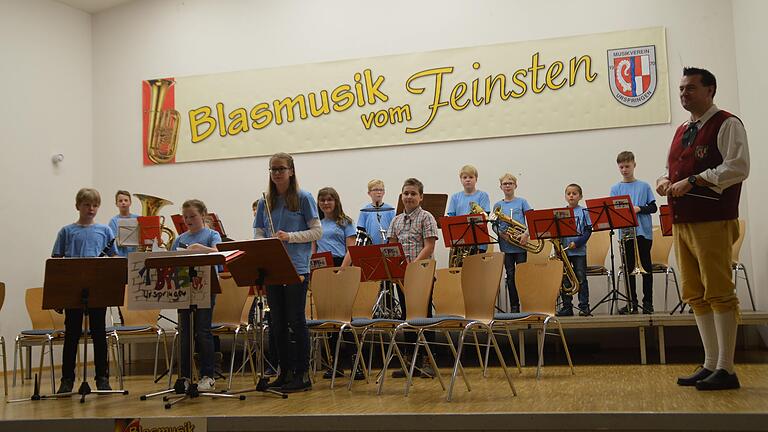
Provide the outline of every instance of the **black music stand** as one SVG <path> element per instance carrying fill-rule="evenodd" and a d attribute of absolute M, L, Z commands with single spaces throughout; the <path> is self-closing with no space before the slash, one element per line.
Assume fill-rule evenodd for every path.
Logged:
<path fill-rule="evenodd" d="M 123 257 L 105 258 L 51 258 L 46 260 L 45 275 L 43 291 L 43 309 L 82 309 L 84 314 L 82 331 L 84 356 L 82 364 L 82 381 L 78 391 L 51 395 L 40 395 L 38 383 L 36 378 L 34 393 L 30 398 L 11 401 L 56 399 L 80 394 L 80 403 L 84 403 L 87 394 L 128 394 L 127 390 L 92 390 L 87 381 L 89 319 L 88 308 L 104 308 L 122 305 L 127 277 L 127 259 Z"/>
<path fill-rule="evenodd" d="M 217 253 L 178 255 L 148 257 L 144 262 L 146 269 L 189 267 L 190 274 L 194 274 L 194 267 L 222 265 L 226 262 L 225 255 Z M 237 396 L 228 394 L 207 392 L 199 392 L 194 377 L 190 376 L 191 381 L 186 389 L 178 385 L 173 388 L 141 396 L 139 400 L 145 400 L 149 398 L 174 392 L 176 396 L 163 396 L 164 406 L 167 410 L 177 403 L 187 399 L 192 399 L 201 396 L 206 396 L 214 398 L 237 398 L 241 400 L 246 399 L 244 395 Z M 190 299 L 190 304 L 178 303 L 179 309 L 185 306 L 189 309 L 189 329 L 188 333 L 189 343 L 189 364 L 191 369 L 193 364 L 194 342 L 194 313 L 197 308 L 197 304 L 192 304 Z M 210 292 L 202 294 L 210 296 Z"/>
<path fill-rule="evenodd" d="M 392 289 L 393 284 L 397 284 L 403 291 L 402 282 L 407 264 L 406 256 L 400 243 L 388 243 L 386 244 L 359 246 L 349 246 L 348 249 L 353 266 L 361 267 L 361 281 L 388 281 L 381 290 L 374 306 L 373 315 L 378 317 L 400 319 L 401 313 L 400 305 Z M 387 306 L 387 297 L 390 301 Z"/>
<path fill-rule="evenodd" d="M 611 302 L 609 314 L 613 315 L 614 309 L 619 300 L 624 300 L 628 305 L 632 302 L 629 297 L 629 286 L 628 275 L 625 275 L 624 282 L 627 294 L 621 293 L 616 286 L 615 257 L 613 244 L 614 230 L 624 228 L 636 227 L 638 223 L 631 199 L 628 195 L 587 200 L 587 211 L 592 222 L 592 232 L 610 230 L 609 238 L 611 269 L 611 288 L 605 296 L 590 309 L 589 314 L 591 315 L 593 311 L 603 303 Z M 621 256 L 622 262 L 625 263 L 625 257 Z"/>
<path fill-rule="evenodd" d="M 236 241 L 217 244 L 217 248 L 222 251 L 237 250 L 244 252 L 243 257 L 228 264 L 228 268 L 237 285 L 242 287 L 247 286 L 288 285 L 301 283 L 302 281 L 295 268 L 282 241 L 276 238 L 266 238 L 261 239 L 242 241 Z M 259 362 L 258 381 L 254 378 L 256 387 L 232 392 L 228 394 L 238 394 L 255 391 L 270 393 L 286 399 L 288 395 L 279 391 L 268 388 L 268 381 L 264 374 L 264 348 L 263 327 L 260 327 Z M 263 305 L 258 303 L 260 317 Z M 252 374 L 256 373 L 251 359 Z"/>

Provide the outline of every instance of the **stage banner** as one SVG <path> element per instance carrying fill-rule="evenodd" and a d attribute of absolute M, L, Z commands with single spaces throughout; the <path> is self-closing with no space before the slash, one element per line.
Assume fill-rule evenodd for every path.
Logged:
<path fill-rule="evenodd" d="M 669 123 L 670 108 L 665 28 L 657 27 L 644 29 L 398 55 L 196 76 L 159 78 L 143 81 L 143 148 L 145 165 L 270 155 L 279 151 L 295 153 L 398 145 Z"/>
<path fill-rule="evenodd" d="M 203 417 L 198 418 L 190 417 L 149 417 L 145 418 L 137 418 L 115 419 L 114 432 L 207 432 L 207 418 Z"/>

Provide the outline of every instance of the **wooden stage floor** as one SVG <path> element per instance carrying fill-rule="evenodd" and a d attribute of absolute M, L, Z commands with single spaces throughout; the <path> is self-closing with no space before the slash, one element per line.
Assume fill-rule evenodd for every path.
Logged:
<path fill-rule="evenodd" d="M 343 384 L 330 391 L 328 381 L 319 379 L 312 391 L 292 395 L 286 400 L 251 392 L 245 401 L 199 398 L 165 409 L 159 398 L 140 402 L 139 395 L 159 389 L 147 375 L 126 376 L 125 385 L 130 392 L 128 396 L 90 396 L 83 405 L 77 398 L 0 405 L 0 431 L 70 430 L 113 431 L 114 418 L 153 417 L 205 417 L 210 431 L 289 430 L 293 431 L 328 430 L 631 430 L 768 430 L 768 363 L 736 365 L 743 388 L 734 391 L 704 392 L 676 386 L 675 377 L 692 372 L 694 365 L 622 365 L 576 366 L 575 376 L 565 366 L 544 366 L 542 380 L 535 379 L 535 366 L 524 367 L 521 375 L 512 370 L 518 396 L 513 398 L 500 368 L 491 368 L 488 378 L 483 378 L 476 367 L 467 367 L 473 391 L 467 392 L 462 380 L 457 381 L 453 402 L 446 402 L 437 380 L 417 379 L 408 397 L 403 397 L 404 380 L 387 378 L 384 395 L 377 397 L 375 385 L 356 382 L 351 392 Z M 32 389 L 28 380 L 24 386 L 11 387 L 9 398 L 29 396 Z M 233 388 L 252 386 L 252 381 L 238 377 Z M 47 378 L 41 387 L 51 390 Z M 440 369 L 445 378 L 449 369 Z M 217 385 L 224 387 L 226 383 L 220 380 Z"/>

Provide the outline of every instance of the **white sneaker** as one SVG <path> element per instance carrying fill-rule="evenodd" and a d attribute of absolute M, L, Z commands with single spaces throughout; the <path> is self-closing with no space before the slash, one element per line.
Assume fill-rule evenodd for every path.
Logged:
<path fill-rule="evenodd" d="M 207 376 L 203 376 L 199 381 L 197 385 L 198 390 L 202 392 L 207 392 L 216 390 L 215 389 L 215 381 L 214 379 Z"/>

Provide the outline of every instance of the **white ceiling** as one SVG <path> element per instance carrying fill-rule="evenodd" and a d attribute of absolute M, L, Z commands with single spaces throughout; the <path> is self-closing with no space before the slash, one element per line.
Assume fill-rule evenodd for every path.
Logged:
<path fill-rule="evenodd" d="M 106 10 L 124 3 L 127 3 L 134 0 L 55 0 L 57 1 L 88 13 L 93 14 Z"/>

